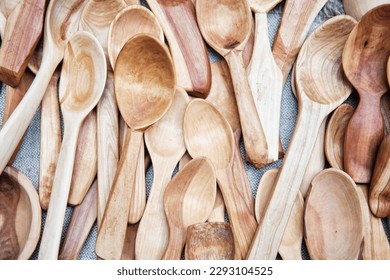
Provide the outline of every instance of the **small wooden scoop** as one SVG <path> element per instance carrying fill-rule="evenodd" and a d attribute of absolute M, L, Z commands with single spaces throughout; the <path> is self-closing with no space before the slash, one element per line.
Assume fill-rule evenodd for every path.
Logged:
<path fill-rule="evenodd" d="M 369 183 L 371 178 L 377 152 L 384 135 L 384 123 L 380 108 L 380 103 L 381 97 L 389 90 L 389 85 L 386 79 L 386 65 L 390 52 L 390 3 L 373 9 L 363 16 L 361 20 L 351 33 L 346 43 L 343 54 L 342 60 L 345 73 L 348 79 L 357 90 L 360 98 L 359 104 L 350 121 L 345 136 L 344 151 L 344 167 L 346 172 L 358 183 Z"/>
<path fill-rule="evenodd" d="M 21 0 L 11 13 L 7 18 L 2 44 L 0 51 L 0 79 L 10 86 L 15 87 L 19 84 L 23 74 L 32 55 L 38 43 L 42 33 L 45 5 L 45 0 Z"/>
<path fill-rule="evenodd" d="M 344 172 L 336 169 L 331 168 L 323 171 L 314 178 L 308 197 L 306 201 L 305 220 L 305 238 L 309 254 L 312 259 L 338 260 L 357 259 L 358 257 L 363 237 L 363 225 L 361 208 L 358 194 L 356 190 L 356 186 L 352 179 Z"/>
<path fill-rule="evenodd" d="M 218 222 L 208 222 L 206 223 L 201 223 L 192 225 L 187 228 L 187 237 L 185 251 L 185 260 L 234 260 L 234 239 L 230 224 Z"/>
<path fill-rule="evenodd" d="M 163 257 L 166 260 L 179 260 L 186 241 L 187 231 L 189 225 L 205 222 L 212 210 L 216 195 L 216 177 L 214 168 L 210 160 L 204 157 L 200 157 L 192 160 L 180 171 L 176 175 L 167 186 L 164 195 L 164 207 L 169 226 L 169 239 L 167 248 Z"/>

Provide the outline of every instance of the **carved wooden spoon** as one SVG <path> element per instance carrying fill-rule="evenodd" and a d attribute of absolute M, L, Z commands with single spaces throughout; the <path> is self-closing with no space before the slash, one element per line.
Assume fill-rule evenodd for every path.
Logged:
<path fill-rule="evenodd" d="M 353 0 L 343 0 L 343 4 L 346 15 L 347 14 L 353 17 L 357 20 L 360 20 L 363 15 L 373 8 L 383 4 L 390 4 L 390 0 L 357 0 L 359 1 Z"/>
<path fill-rule="evenodd" d="M 118 105 L 122 116 L 131 129 L 131 133 L 126 134 L 125 144 L 105 210 L 96 243 L 96 254 L 103 259 L 119 259 L 121 256 L 129 215 L 131 215 L 132 223 L 136 223 L 141 217 L 144 210 L 146 199 L 143 195 L 146 191 L 134 189 L 137 168 L 144 130 L 162 118 L 172 104 L 176 85 L 176 79 L 172 61 L 169 53 L 165 46 L 157 39 L 144 33 L 135 36 L 125 44 L 118 56 L 115 66 L 114 75 L 115 92 Z M 130 212 L 130 204 L 133 200 L 132 210 Z M 132 171 L 123 174 L 122 170 Z"/>
<path fill-rule="evenodd" d="M 188 226 L 206 221 L 212 209 L 216 194 L 216 177 L 213 165 L 208 158 L 200 157 L 192 160 L 180 171 L 176 175 L 167 186 L 164 195 L 164 207 L 169 226 L 169 238 L 168 245 L 162 259 L 179 260 L 185 244 Z"/>
<path fill-rule="evenodd" d="M 77 29 L 80 9 L 86 0 L 75 0 L 65 1 L 51 0 L 46 15 L 44 33 L 44 48 L 43 52 L 42 65 L 33 83 L 14 113 L 0 132 L 0 172 L 4 169 L 9 160 L 32 119 L 45 93 L 47 87 L 56 68 L 63 58 L 67 42 L 71 36 L 75 33 Z"/>
<path fill-rule="evenodd" d="M 345 73 L 348 79 L 357 90 L 360 98 L 359 104 L 350 121 L 345 135 L 344 150 L 344 167 L 346 172 L 358 183 L 369 183 L 371 178 L 377 152 L 384 135 L 384 124 L 380 108 L 380 103 L 381 97 L 389 90 L 389 85 L 386 79 L 386 66 L 387 60 L 390 54 L 390 4 L 388 5 L 383 5 L 373 9 L 364 15 L 347 40 L 344 50 L 342 60 Z"/>
<path fill-rule="evenodd" d="M 341 64 L 340 64 L 342 52 L 345 42 L 356 23 L 351 17 L 342 15 L 328 20 L 309 36 L 302 47 L 297 60 L 295 83 L 297 87 L 298 107 L 299 111 L 296 127 L 277 180 L 262 223 L 260 223 L 248 255 L 248 259 L 275 259 L 296 197 L 298 193 L 320 127 L 323 121 L 329 113 L 346 100 L 351 90 L 351 86 L 343 77 Z"/>
<path fill-rule="evenodd" d="M 62 112 L 64 120 L 64 136 L 55 174 L 49 207 L 39 253 L 39 259 L 57 259 L 66 208 L 72 176 L 78 134 L 83 121 L 96 105 L 101 97 L 103 91 L 106 78 L 106 66 L 104 52 L 95 37 L 85 32 L 78 32 L 69 42 L 66 51 L 62 70 L 60 86 L 60 100 Z"/>
<path fill-rule="evenodd" d="M 218 1 L 196 0 L 196 8 L 198 23 L 203 36 L 210 46 L 226 59 L 230 69 L 240 119 L 247 159 L 257 168 L 264 166 L 267 162 L 267 143 L 265 140 L 265 135 L 258 115 L 242 60 L 242 51 L 249 37 L 252 24 L 252 16 L 248 4 L 246 0 L 226 0 Z"/>
<path fill-rule="evenodd" d="M 344 172 L 337 169 L 332 168 L 323 171 L 314 178 L 308 197 L 306 201 L 305 220 L 305 238 L 309 254 L 312 259 L 340 260 L 351 259 L 357 259 L 358 257 L 363 237 L 363 227 L 362 214 L 358 194 L 356 190 L 356 186 L 352 179 Z"/>
<path fill-rule="evenodd" d="M 184 119 L 184 134 L 186 146 L 189 153 L 193 158 L 200 156 L 208 157 L 212 162 L 216 170 L 217 180 L 224 199 L 236 242 L 236 247 L 235 251 L 240 259 L 245 256 L 256 228 L 256 221 L 253 213 L 234 184 L 231 167 L 234 150 L 234 143 L 233 134 L 229 125 L 227 122 L 215 107 L 205 100 L 196 99 L 190 102 L 187 108 Z"/>

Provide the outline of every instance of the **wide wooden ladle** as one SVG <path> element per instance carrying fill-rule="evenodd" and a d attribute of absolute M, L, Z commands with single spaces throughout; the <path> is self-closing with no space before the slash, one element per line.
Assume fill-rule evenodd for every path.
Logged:
<path fill-rule="evenodd" d="M 351 86 L 343 77 L 342 68 L 340 63 L 342 52 L 345 42 L 356 23 L 351 17 L 342 15 L 328 20 L 309 36 L 302 47 L 297 59 L 295 83 L 297 87 L 298 107 L 299 111 L 296 127 L 277 180 L 274 190 L 263 219 L 259 226 L 247 257 L 251 259 L 276 259 L 281 240 L 297 195 L 302 182 L 309 159 L 320 127 L 323 121 L 329 113 L 346 100 L 351 91 Z"/>
<path fill-rule="evenodd" d="M 77 30 L 80 9 L 86 1 L 84 0 L 75 0 L 65 1 L 51 0 L 47 10 L 44 29 L 44 42 L 42 64 L 40 69 L 33 83 L 21 102 L 0 132 L 0 172 L 4 169 L 37 110 L 45 93 L 47 87 L 56 68 L 63 58 L 66 46 L 69 39 Z"/>
<path fill-rule="evenodd" d="M 62 70 L 60 86 L 60 101 L 64 123 L 64 136 L 53 182 L 53 186 L 44 230 L 41 243 L 39 255 L 39 259 L 57 259 L 66 208 L 71 182 L 78 136 L 80 128 L 85 118 L 97 104 L 102 94 L 104 88 L 106 77 L 106 64 L 103 50 L 96 39 L 87 32 L 78 32 L 69 42 L 65 54 Z"/>
<path fill-rule="evenodd" d="M 366 14 L 369 10 L 373 9 L 373 8 L 383 4 L 390 4 L 390 0 L 357 0 L 359 1 L 353 0 L 343 0 L 343 4 L 346 15 L 347 14 L 355 18 L 356 20 L 360 20 L 364 14 Z"/>
<path fill-rule="evenodd" d="M 358 194 L 356 190 L 356 186 L 352 179 L 344 172 L 337 169 L 330 168 L 325 170 L 316 176 L 314 179 L 306 201 L 305 218 L 305 239 L 309 254 L 312 259 L 340 260 L 353 259 L 357 259 L 358 257 L 363 237 L 363 227 L 362 214 Z"/>
<path fill-rule="evenodd" d="M 37 193 L 32 183 L 26 176 L 16 169 L 12 167 L 6 167 L 0 178 L 0 260 L 10 259 L 28 260 L 36 248 L 40 236 L 41 226 L 41 210 Z"/>
<path fill-rule="evenodd" d="M 212 210 L 216 195 L 216 177 L 215 170 L 211 161 L 203 157 L 199 157 L 192 160 L 180 171 L 176 175 L 166 187 L 164 195 L 164 207 L 169 226 L 169 241 L 162 259 L 169 260 L 179 260 L 186 241 L 187 231 L 189 225 L 205 222 Z"/>
<path fill-rule="evenodd" d="M 187 108 L 184 119 L 184 136 L 187 149 L 190 155 L 194 158 L 200 156 L 208 157 L 212 162 L 215 168 L 219 187 L 222 193 L 232 227 L 236 244 L 235 252 L 240 259 L 245 257 L 257 225 L 254 214 L 250 209 L 235 185 L 232 173 L 232 161 L 234 150 L 234 143 L 233 134 L 229 124 L 215 107 L 205 100 L 196 99 L 190 102 Z"/>
<path fill-rule="evenodd" d="M 344 167 L 346 172 L 358 183 L 369 183 L 371 179 L 373 169 L 377 152 L 384 135 L 384 123 L 380 108 L 381 97 L 388 91 L 389 85 L 386 79 L 386 65 L 390 52 L 390 4 L 380 6 L 371 10 L 365 15 L 361 19 L 357 26 L 353 30 L 347 41 L 344 49 L 342 58 L 343 68 L 348 79 L 357 90 L 360 98 L 358 106 L 353 115 L 348 125 L 345 136 L 344 149 Z"/>
<path fill-rule="evenodd" d="M 253 20 L 249 6 L 246 0 L 226 0 L 218 1 L 196 0 L 196 10 L 199 27 L 204 38 L 210 46 L 226 59 L 230 69 L 240 120 L 247 160 L 251 162 L 257 169 L 267 164 L 268 154 L 264 131 L 260 121 L 242 60 L 242 52 L 249 37 Z"/>
<path fill-rule="evenodd" d="M 99 231 L 96 244 L 96 254 L 103 259 L 120 259 L 122 251 L 129 215 L 132 215 L 132 223 L 136 223 L 141 217 L 144 210 L 146 197 L 134 200 L 133 213 L 130 212 L 130 201 L 137 193 L 135 186 L 136 173 L 144 131 L 150 126 L 162 118 L 172 104 L 176 85 L 176 79 L 172 61 L 168 49 L 157 39 L 147 34 L 141 34 L 135 36 L 126 43 L 119 54 L 115 65 L 114 76 L 115 93 L 119 109 L 127 124 L 131 129 L 131 133 L 126 134 L 125 144 L 108 200 Z M 127 170 L 126 174 L 122 170 Z"/>

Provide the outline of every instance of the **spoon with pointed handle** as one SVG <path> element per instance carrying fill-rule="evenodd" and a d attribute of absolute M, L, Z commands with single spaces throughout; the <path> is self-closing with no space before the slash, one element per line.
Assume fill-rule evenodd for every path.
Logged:
<path fill-rule="evenodd" d="M 134 195 L 141 192 L 134 188 L 137 168 L 144 131 L 150 126 L 162 118 L 171 106 L 174 96 L 176 84 L 176 78 L 171 57 L 167 49 L 158 39 L 146 34 L 140 34 L 135 36 L 126 43 L 119 54 L 115 65 L 114 76 L 115 93 L 119 109 L 127 124 L 131 129 L 131 133 L 127 133 L 122 154 L 107 203 L 98 235 L 95 250 L 98 256 L 104 259 L 117 259 L 121 257 L 126 231 L 129 213 L 132 217 L 132 223 L 136 223 L 141 218 L 144 208 L 146 198 L 131 199 Z M 134 212 L 130 213 L 130 203 L 132 199 L 137 204 L 133 206 Z M 123 170 L 128 170 L 124 174 Z"/>
<path fill-rule="evenodd" d="M 65 54 L 62 70 L 60 86 L 60 101 L 64 122 L 64 136 L 53 182 L 53 186 L 46 221 L 39 252 L 39 259 L 57 259 L 66 208 L 71 182 L 76 149 L 78 136 L 81 125 L 86 117 L 98 103 L 103 91 L 106 78 L 106 64 L 103 50 L 96 39 L 87 32 L 79 32 L 72 37 L 68 44 Z"/>
<path fill-rule="evenodd" d="M 297 60 L 295 80 L 297 88 L 298 106 L 299 113 L 295 130 L 283 163 L 271 197 L 263 219 L 258 228 L 247 257 L 249 259 L 275 259 L 295 200 L 302 182 L 320 126 L 329 113 L 346 100 L 351 91 L 351 86 L 343 77 L 341 64 L 340 64 L 342 52 L 345 42 L 356 23 L 351 17 L 342 15 L 328 20 L 309 36 L 302 47 Z"/>
<path fill-rule="evenodd" d="M 386 66 L 387 60 L 390 54 L 390 4 L 380 6 L 371 10 L 365 15 L 361 19 L 350 35 L 345 46 L 342 59 L 343 67 L 345 73 L 348 79 L 357 90 L 360 98 L 358 106 L 353 115 L 348 125 L 345 136 L 344 149 L 344 167 L 346 172 L 358 183 L 369 183 L 371 178 L 377 152 L 384 135 L 384 123 L 380 108 L 381 97 L 388 91 L 389 85 L 386 79 Z"/>

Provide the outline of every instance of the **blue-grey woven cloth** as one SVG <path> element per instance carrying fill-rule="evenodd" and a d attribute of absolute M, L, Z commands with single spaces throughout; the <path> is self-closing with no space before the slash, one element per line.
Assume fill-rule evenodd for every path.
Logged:
<path fill-rule="evenodd" d="M 39 108 L 32 122 L 29 127 L 20 150 L 15 161 L 14 166 L 30 178 L 34 186 L 38 189 L 40 143 L 40 111 Z M 289 76 L 283 90 L 281 109 L 280 128 L 281 137 L 284 150 L 288 149 L 287 148 L 293 132 L 297 116 L 297 103 L 292 93 L 290 83 L 292 78 Z M 341 0 L 330 0 L 320 12 L 316 18 L 311 28 L 311 32 L 323 22 L 332 17 L 344 13 L 343 5 Z M 272 168 L 280 167 L 282 159 L 264 168 L 257 170 L 250 164 L 245 164 L 246 169 L 253 193 L 255 195 L 260 180 L 264 172 Z M 283 2 L 268 13 L 269 35 L 270 41 L 272 45 L 277 30 L 283 9 Z M 90 234 L 79 256 L 80 259 L 97 259 L 94 251 L 94 247 L 97 234 L 96 224 Z M 3 85 L 1 89 L 0 100 L 0 125 L 5 101 L 5 86 Z M 146 175 L 147 194 L 149 192 L 153 178 L 153 171 L 151 167 Z M 65 235 L 72 211 L 71 207 L 67 207 L 66 216 L 63 231 L 63 237 Z M 390 219 L 382 219 L 387 236 L 390 240 Z M 221 59 L 214 51 L 209 51 L 211 62 Z M 304 259 L 308 259 L 308 255 L 304 245 L 301 253 Z M 46 213 L 43 211 L 42 220 L 42 232 L 44 226 Z M 351 97 L 347 102 L 354 104 L 356 97 Z M 32 259 L 37 259 L 38 248 L 33 254 Z M 243 145 L 241 145 L 241 152 L 244 153 Z M 144 0 L 141 3 L 147 6 Z"/>

